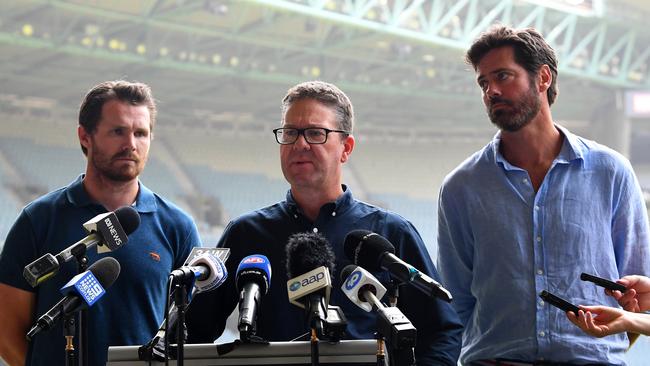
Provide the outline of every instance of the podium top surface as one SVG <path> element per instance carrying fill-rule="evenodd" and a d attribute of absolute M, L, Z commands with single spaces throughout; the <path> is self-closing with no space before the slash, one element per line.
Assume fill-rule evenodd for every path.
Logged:
<path fill-rule="evenodd" d="M 260 344 L 232 344 L 187 344 L 184 348 L 184 364 L 189 366 L 202 365 L 311 365 L 311 346 L 309 341 L 300 341 L 298 342 L 272 342 L 266 345 Z M 337 343 L 319 342 L 319 360 L 321 365 L 377 365 L 377 340 L 345 340 Z M 138 356 L 138 346 L 113 346 L 108 349 L 108 366 L 145 365 L 163 365 L 165 362 L 155 362 L 139 361 Z M 175 361 L 170 361 L 169 365 L 175 365 Z"/>

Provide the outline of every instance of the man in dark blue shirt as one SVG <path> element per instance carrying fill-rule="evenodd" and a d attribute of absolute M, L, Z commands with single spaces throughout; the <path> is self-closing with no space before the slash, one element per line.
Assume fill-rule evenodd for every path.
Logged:
<path fill-rule="evenodd" d="M 57 253 L 86 235 L 82 224 L 100 214 L 125 206 L 132 206 L 139 214 L 141 222 L 137 229 L 129 235 L 128 245 L 114 252 L 102 253 L 92 250 L 87 253 L 89 264 L 109 255 L 118 260 L 121 266 L 120 275 L 104 296 L 88 309 L 87 323 L 88 339 L 86 356 L 88 365 L 105 365 L 109 346 L 144 344 L 154 334 L 163 317 L 167 291 L 167 279 L 171 270 L 182 265 L 192 248 L 201 244 L 197 228 L 192 219 L 177 206 L 149 190 L 138 179 L 147 162 L 157 108 L 148 85 L 124 81 L 108 81 L 93 87 L 86 96 L 80 107 L 78 133 L 81 148 L 87 160 L 86 171 L 67 186 L 49 193 L 28 204 L 22 211 L 9 232 L 0 256 L 0 298 L 4 299 L 0 311 L 0 355 L 9 365 L 66 365 L 66 341 L 61 320 L 53 328 L 38 334 L 29 344 L 24 338 L 31 325 L 63 296 L 58 290 L 78 271 L 74 261 L 62 264 L 56 276 L 33 289 L 21 275 L 25 266 L 46 253 Z M 75 339 L 75 349 L 79 352 L 78 335 Z"/>
<path fill-rule="evenodd" d="M 342 184 L 342 165 L 350 158 L 355 142 L 352 135 L 353 109 L 348 97 L 334 85 L 318 81 L 302 83 L 290 89 L 283 101 L 282 127 L 274 130 L 276 140 L 280 145 L 281 169 L 291 188 L 284 201 L 244 215 L 231 221 L 217 246 L 231 248 L 231 256 L 226 264 L 232 276 L 215 292 L 198 295 L 190 308 L 188 322 L 189 342 L 211 342 L 224 331 L 226 320 L 236 306 L 239 297 L 234 279 L 237 266 L 243 257 L 253 254 L 262 254 L 268 257 L 274 269 L 272 284 L 258 311 L 257 335 L 271 341 L 286 341 L 299 337 L 307 331 L 303 310 L 289 303 L 287 296 L 285 264 L 285 246 L 290 235 L 301 232 L 318 232 L 325 236 L 332 246 L 336 257 L 335 266 L 339 270 L 350 264 L 343 251 L 343 242 L 347 233 L 356 229 L 370 230 L 387 238 L 396 248 L 396 255 L 435 279 L 439 278 L 421 237 L 413 225 L 399 215 L 354 199 L 349 188 Z M 411 288 L 404 286 L 400 289 L 398 306 L 417 329 L 418 337 L 415 352 L 418 365 L 456 365 L 460 349 L 462 327 L 456 314 L 449 304 L 436 299 L 431 299 Z M 333 274 L 333 285 L 330 304 L 341 306 L 348 320 L 347 334 L 349 339 L 371 339 L 376 329 L 376 316 L 357 307 L 341 292 L 337 274 Z M 388 278 L 386 273 L 375 273 L 382 282 Z"/>

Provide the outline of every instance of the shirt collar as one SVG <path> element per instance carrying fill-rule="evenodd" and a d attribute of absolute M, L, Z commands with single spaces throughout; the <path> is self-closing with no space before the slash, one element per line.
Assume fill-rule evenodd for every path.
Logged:
<path fill-rule="evenodd" d="M 94 202 L 88 194 L 83 186 L 83 179 L 86 174 L 80 174 L 69 186 L 66 193 L 67 198 L 70 203 L 77 207 L 82 207 L 97 204 L 97 202 Z M 157 206 L 154 193 L 139 181 L 138 182 L 139 188 L 135 203 L 133 206 L 138 212 L 142 213 L 155 211 Z"/>
<path fill-rule="evenodd" d="M 580 159 L 584 159 L 585 148 L 576 135 L 572 134 L 569 130 L 557 124 L 553 124 L 565 137 L 560 151 L 558 155 L 555 159 L 557 163 L 568 163 L 573 160 Z M 500 152 L 499 147 L 501 140 L 501 131 L 498 131 L 494 136 L 491 144 L 493 156 L 496 163 L 500 163 L 507 168 L 516 168 L 507 161 Z"/>
<path fill-rule="evenodd" d="M 329 209 L 331 205 L 330 215 L 334 211 L 336 214 L 331 216 L 339 215 L 348 209 L 351 205 L 353 201 L 351 190 L 344 184 L 341 185 L 343 192 L 343 194 L 338 197 L 334 202 L 327 203 L 321 207 L 321 213 L 326 206 Z M 288 190 L 286 197 L 286 202 L 293 213 L 302 212 L 302 211 L 298 205 L 293 197 L 291 190 Z"/>

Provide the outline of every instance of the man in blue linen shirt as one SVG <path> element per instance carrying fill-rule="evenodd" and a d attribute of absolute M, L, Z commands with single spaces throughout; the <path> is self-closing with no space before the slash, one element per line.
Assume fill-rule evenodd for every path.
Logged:
<path fill-rule="evenodd" d="M 105 295 L 89 308 L 87 318 L 88 340 L 87 365 L 105 365 L 109 346 L 143 344 L 152 337 L 163 318 L 167 279 L 171 270 L 181 266 L 193 247 L 201 244 L 197 229 L 189 216 L 173 204 L 149 190 L 137 179 L 147 162 L 157 108 L 148 85 L 123 81 L 108 81 L 93 87 L 86 96 L 79 111 L 78 135 L 82 150 L 87 159 L 86 171 L 69 185 L 42 196 L 25 207 L 9 232 L 0 257 L 0 298 L 3 302 L 0 308 L 0 355 L 9 365 L 64 365 L 66 361 L 66 343 L 61 320 L 53 328 L 36 335 L 30 343 L 26 343 L 25 336 L 31 325 L 62 297 L 58 290 L 77 272 L 77 264 L 73 261 L 63 264 L 56 276 L 33 289 L 22 276 L 23 267 L 47 253 L 58 253 L 86 235 L 82 224 L 100 214 L 127 205 L 133 205 L 140 215 L 140 225 L 129 237 L 125 247 L 111 253 L 99 254 L 94 250 L 87 252 L 89 264 L 107 256 L 116 258 L 122 267 L 118 278 Z M 79 352 L 78 333 L 75 339 L 75 349 Z"/>
<path fill-rule="evenodd" d="M 479 365 L 510 364 L 507 362 L 577 364 L 624 364 L 623 355 L 628 344 L 624 334 L 597 340 L 587 336 L 569 322 L 563 312 L 542 301 L 537 295 L 544 289 L 576 303 L 600 303 L 615 306 L 616 302 L 592 284 L 580 281 L 580 272 L 587 272 L 606 278 L 618 278 L 628 274 L 647 274 L 650 269 L 650 246 L 647 214 L 639 185 L 628 161 L 613 150 L 575 135 L 552 121 L 550 107 L 557 95 L 557 62 L 554 52 L 538 32 L 532 29 L 519 30 L 498 25 L 480 36 L 467 52 L 466 59 L 474 68 L 489 117 L 500 130 L 488 145 L 470 157 L 446 177 L 439 195 L 438 266 L 442 277 L 454 296 L 453 304 L 465 326 L 461 358 L 462 364 Z"/>
<path fill-rule="evenodd" d="M 342 184 L 342 166 L 349 158 L 355 143 L 352 133 L 353 123 L 353 109 L 348 97 L 334 85 L 318 81 L 300 84 L 290 89 L 283 101 L 282 128 L 273 130 L 280 145 L 280 157 L 282 170 L 291 187 L 284 201 L 244 215 L 230 222 L 217 246 L 231 248 L 231 256 L 226 264 L 232 276 L 216 291 L 196 296 L 189 310 L 187 323 L 190 342 L 211 342 L 223 331 L 227 317 L 231 314 L 239 299 L 234 280 L 237 266 L 243 257 L 254 254 L 262 254 L 268 257 L 273 269 L 272 283 L 258 310 L 257 335 L 271 341 L 289 341 L 308 332 L 303 310 L 289 303 L 287 295 L 285 264 L 285 248 L 290 235 L 302 232 L 318 232 L 325 236 L 333 248 L 336 257 L 335 264 L 338 271 L 351 263 L 343 252 L 343 242 L 347 233 L 356 229 L 366 229 L 382 235 L 394 244 L 397 255 L 437 280 L 438 275 L 422 240 L 414 226 L 399 215 L 354 199 L 349 188 Z M 418 365 L 456 365 L 460 347 L 461 327 L 457 316 L 449 304 L 440 300 L 428 298 L 414 289 L 401 286 L 398 306 L 417 329 L 418 337 L 415 352 Z M 346 298 L 341 290 L 337 274 L 333 274 L 333 285 L 330 303 L 342 307 L 348 321 L 348 339 L 372 339 L 376 330 L 376 314 L 363 311 Z M 374 273 L 381 280 L 387 280 L 387 273 Z"/>

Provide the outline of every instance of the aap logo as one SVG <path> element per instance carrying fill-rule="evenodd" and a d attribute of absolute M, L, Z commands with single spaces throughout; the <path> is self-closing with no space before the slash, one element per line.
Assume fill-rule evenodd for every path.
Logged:
<path fill-rule="evenodd" d="M 353 289 L 359 282 L 360 281 L 362 277 L 362 273 L 359 271 L 354 271 L 348 278 L 348 279 L 345 284 L 346 289 L 349 290 Z"/>
<path fill-rule="evenodd" d="M 301 286 L 301 285 L 300 281 L 296 281 L 292 283 L 291 282 L 290 288 L 289 286 L 290 291 L 297 291 Z"/>
<path fill-rule="evenodd" d="M 242 263 L 248 264 L 255 263 L 265 263 L 265 261 L 263 258 L 256 256 L 250 256 L 246 258 Z"/>

